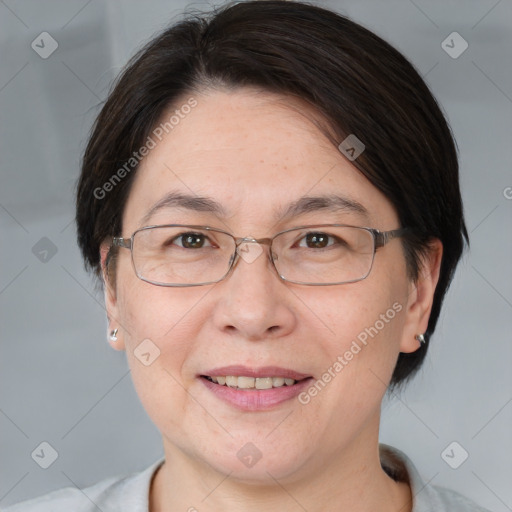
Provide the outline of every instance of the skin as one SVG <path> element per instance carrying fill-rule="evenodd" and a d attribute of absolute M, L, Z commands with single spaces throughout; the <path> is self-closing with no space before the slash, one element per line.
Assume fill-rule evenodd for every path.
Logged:
<path fill-rule="evenodd" d="M 157 287 L 136 278 L 127 249 L 120 249 L 116 270 L 116 284 L 106 281 L 105 298 L 111 329 L 119 328 L 118 340 L 112 347 L 126 352 L 134 383 L 142 404 L 162 435 L 166 461 L 153 480 L 150 493 L 150 511 L 197 509 L 201 511 L 236 510 L 383 511 L 411 510 L 411 496 L 408 484 L 395 482 L 381 469 L 378 448 L 380 405 L 400 352 L 413 352 L 420 346 L 414 335 L 426 331 L 442 254 L 441 242 L 434 241 L 415 284 L 408 279 L 400 238 L 394 240 L 378 251 L 369 277 L 356 283 L 323 287 L 292 284 L 279 279 L 265 253 L 250 264 L 241 259 L 227 279 L 213 285 L 184 288 Z M 221 228 L 239 236 L 267 237 L 297 225 L 336 222 L 388 230 L 400 227 L 393 205 L 324 137 L 313 122 L 314 112 L 298 100 L 251 89 L 238 89 L 234 91 L 212 90 L 194 94 L 199 104 L 143 159 L 124 209 L 122 236 L 127 237 L 143 225 L 173 223 L 198 224 Z M 235 363 L 253 367 L 277 365 L 312 375 L 317 380 L 342 355 L 365 327 L 371 326 L 396 302 L 403 308 L 307 406 L 294 398 L 266 411 L 242 412 L 213 395 L 196 376 L 210 369 Z M 360 202 L 369 210 L 369 219 L 354 213 L 314 212 L 283 222 L 273 217 L 273 207 L 281 207 L 306 194 L 319 194 L 337 192 Z M 168 191 L 175 190 L 209 196 L 222 204 L 230 215 L 222 219 L 212 214 L 173 209 L 161 210 L 144 224 L 142 218 Z M 135 348 L 147 337 L 159 348 L 160 356 L 146 367 L 134 355 Z M 237 451 L 249 441 L 259 449 L 263 457 L 248 469 L 237 457 Z M 109 246 L 102 244 L 101 253 L 103 263 Z"/>

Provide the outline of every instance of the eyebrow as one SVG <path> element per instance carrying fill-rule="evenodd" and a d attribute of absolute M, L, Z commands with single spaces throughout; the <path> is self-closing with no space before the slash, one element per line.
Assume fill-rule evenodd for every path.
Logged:
<path fill-rule="evenodd" d="M 324 211 L 354 213 L 369 218 L 369 212 L 361 203 L 353 199 L 335 194 L 328 194 L 319 196 L 304 196 L 291 203 L 282 211 L 276 212 L 276 218 L 283 219 L 293 218 L 302 214 L 319 211 Z"/>
<path fill-rule="evenodd" d="M 211 198 L 186 194 L 179 192 L 170 192 L 155 204 L 150 209 L 143 217 L 142 222 L 145 223 L 157 212 L 166 208 L 184 208 L 193 211 L 199 212 L 212 213 L 220 217 L 226 217 L 226 212 L 222 205 Z"/>
<path fill-rule="evenodd" d="M 274 213 L 275 219 L 284 220 L 299 216 L 303 214 L 319 211 L 329 211 L 337 213 L 341 212 L 348 213 L 354 213 L 369 218 L 369 211 L 359 202 L 350 198 L 335 194 L 328 194 L 316 196 L 302 196 L 297 200 L 292 202 L 284 208 L 276 210 Z M 142 222 L 146 223 L 154 214 L 163 209 L 170 208 L 183 208 L 193 211 L 213 214 L 221 218 L 225 218 L 228 216 L 226 211 L 222 205 L 210 197 L 193 195 L 173 191 L 169 193 L 160 200 L 154 205 L 150 209 L 143 217 Z"/>

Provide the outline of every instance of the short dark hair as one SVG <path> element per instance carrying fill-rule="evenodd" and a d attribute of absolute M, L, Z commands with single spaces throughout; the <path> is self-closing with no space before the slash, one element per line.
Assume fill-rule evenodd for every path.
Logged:
<path fill-rule="evenodd" d="M 163 113 L 186 94 L 211 88 L 234 88 L 248 86 L 305 100 L 328 123 L 330 140 L 337 146 L 351 133 L 365 144 L 365 150 L 353 163 L 393 204 L 402 225 L 411 228 L 403 243 L 409 279 L 417 279 L 421 259 L 428 251 L 430 241 L 437 237 L 443 244 L 442 264 L 424 344 L 412 354 L 400 353 L 391 381 L 392 387 L 404 382 L 416 372 L 423 361 L 440 313 L 442 302 L 468 238 L 460 193 L 456 145 L 444 115 L 423 79 L 403 55 L 375 34 L 344 16 L 308 3 L 283 0 L 255 0 L 239 3 L 230 3 L 209 13 L 191 13 L 147 43 L 129 62 L 117 80 L 94 124 L 83 158 L 77 193 L 76 217 L 79 245 L 87 267 L 101 276 L 100 244 L 121 232 L 123 211 L 137 167 L 109 186 L 107 196 L 103 187 L 144 143 Z"/>

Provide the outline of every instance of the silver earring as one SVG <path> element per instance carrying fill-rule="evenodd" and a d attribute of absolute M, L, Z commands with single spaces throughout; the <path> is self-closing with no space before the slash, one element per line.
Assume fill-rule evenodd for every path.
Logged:
<path fill-rule="evenodd" d="M 117 328 L 113 330 L 112 330 L 109 337 L 111 341 L 116 342 L 118 338 L 117 337 L 118 330 Z"/>
<path fill-rule="evenodd" d="M 425 343 L 425 339 L 423 334 L 419 334 L 415 336 L 415 339 L 421 343 L 419 344 L 423 344 Z"/>

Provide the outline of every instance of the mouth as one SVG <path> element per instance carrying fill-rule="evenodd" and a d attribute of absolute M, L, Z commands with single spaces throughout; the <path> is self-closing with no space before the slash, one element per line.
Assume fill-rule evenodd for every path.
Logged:
<path fill-rule="evenodd" d="M 238 409 L 249 411 L 266 410 L 277 406 L 295 397 L 308 386 L 313 377 L 293 370 L 277 367 L 267 367 L 256 369 L 240 366 L 231 366 L 208 371 L 198 376 L 207 388 L 217 397 Z"/>

